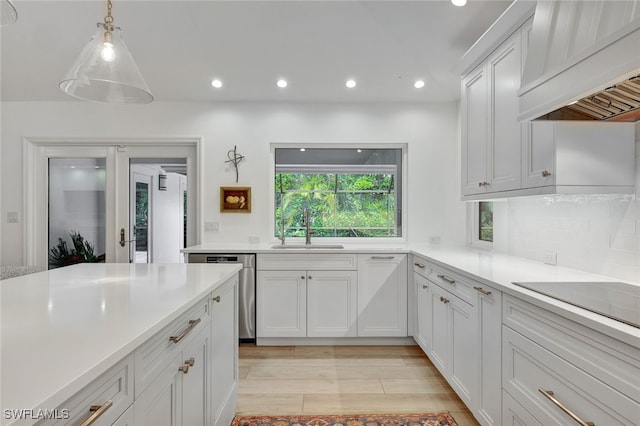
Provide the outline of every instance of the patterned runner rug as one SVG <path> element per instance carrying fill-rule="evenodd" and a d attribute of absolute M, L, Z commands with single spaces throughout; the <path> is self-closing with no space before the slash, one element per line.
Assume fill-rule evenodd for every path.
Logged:
<path fill-rule="evenodd" d="M 429 413 L 425 414 L 371 414 L 335 415 L 304 415 L 282 416 L 236 416 L 231 426 L 457 426 L 454 420 L 448 413 Z"/>

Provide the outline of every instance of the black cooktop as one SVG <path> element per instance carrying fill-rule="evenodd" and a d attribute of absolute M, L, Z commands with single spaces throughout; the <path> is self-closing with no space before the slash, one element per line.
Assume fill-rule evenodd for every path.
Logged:
<path fill-rule="evenodd" d="M 640 286 L 619 282 L 512 282 L 514 284 L 565 302 L 638 328 L 640 328 Z"/>

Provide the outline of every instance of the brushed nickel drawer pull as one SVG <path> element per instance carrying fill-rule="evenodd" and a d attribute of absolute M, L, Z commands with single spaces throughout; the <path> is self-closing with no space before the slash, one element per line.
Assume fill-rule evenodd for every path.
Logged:
<path fill-rule="evenodd" d="M 555 405 L 569 416 L 577 423 L 582 426 L 595 426 L 595 423 L 591 422 L 586 422 L 581 419 L 574 413 L 566 407 L 559 401 L 554 397 L 554 392 L 550 390 L 544 390 L 542 387 L 537 390 L 547 398 Z"/>
<path fill-rule="evenodd" d="M 217 295 L 219 296 L 214 297 L 212 300 L 219 303 L 221 300 L 221 296 Z"/>
<path fill-rule="evenodd" d="M 423 264 L 418 263 L 414 263 L 414 265 L 418 267 L 418 268 L 425 269 L 425 265 Z"/>
<path fill-rule="evenodd" d="M 485 290 L 481 287 L 473 287 L 475 290 L 483 294 L 484 295 L 488 296 L 492 294 L 492 292 L 491 291 L 487 291 Z"/>
<path fill-rule="evenodd" d="M 170 337 L 169 340 L 174 343 L 178 343 L 179 342 L 187 335 L 202 321 L 199 317 L 197 320 L 190 320 L 189 323 L 188 327 L 179 334 L 179 335 Z"/>
<path fill-rule="evenodd" d="M 445 298 L 441 296 L 440 299 L 440 301 L 446 304 L 450 302 L 449 299 Z"/>
<path fill-rule="evenodd" d="M 81 423 L 80 426 L 90 426 L 108 410 L 113 404 L 112 400 L 107 400 L 104 404 L 100 405 L 94 405 L 90 406 L 89 411 L 93 413 L 93 414 Z"/>
<path fill-rule="evenodd" d="M 374 260 L 390 260 L 394 259 L 394 256 L 371 256 L 371 259 Z"/>
<path fill-rule="evenodd" d="M 454 285 L 456 281 L 447 277 L 446 276 L 442 274 L 438 274 L 437 277 L 448 283 Z"/>

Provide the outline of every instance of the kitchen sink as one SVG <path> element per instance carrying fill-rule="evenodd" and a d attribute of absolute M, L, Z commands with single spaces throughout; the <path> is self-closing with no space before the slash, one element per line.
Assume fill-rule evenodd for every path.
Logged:
<path fill-rule="evenodd" d="M 306 245 L 296 244 L 290 245 L 275 245 L 271 246 L 271 249 L 328 249 L 342 249 L 345 247 L 342 245 L 316 244 Z"/>

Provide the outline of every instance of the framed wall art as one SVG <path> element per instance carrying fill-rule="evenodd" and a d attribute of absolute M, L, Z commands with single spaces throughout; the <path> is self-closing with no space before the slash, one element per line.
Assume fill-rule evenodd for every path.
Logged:
<path fill-rule="evenodd" d="M 251 213 L 251 187 L 220 187 L 220 212 L 243 213 Z"/>

